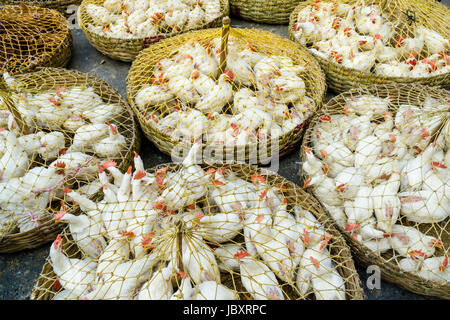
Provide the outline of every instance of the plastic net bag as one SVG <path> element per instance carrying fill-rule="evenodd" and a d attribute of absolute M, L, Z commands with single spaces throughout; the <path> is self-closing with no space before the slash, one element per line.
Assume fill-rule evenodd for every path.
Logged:
<path fill-rule="evenodd" d="M 71 58 L 72 37 L 71 31 L 67 25 L 67 21 L 58 11 L 43 8 L 33 7 L 28 7 L 22 4 L 19 6 L 0 6 L 0 70 L 16 74 L 32 71 L 37 67 L 64 67 Z"/>
<path fill-rule="evenodd" d="M 301 153 L 303 183 L 321 202 L 346 235 L 357 258 L 366 264 L 378 264 L 384 271 L 383 276 L 415 292 L 449 298 L 448 282 L 450 273 L 448 268 L 450 199 L 449 192 L 449 147 L 450 138 L 449 107 L 450 97 L 447 91 L 418 85 L 377 85 L 349 91 L 332 99 L 312 121 L 305 135 Z"/>
<path fill-rule="evenodd" d="M 127 0 L 123 1 L 113 0 L 84 0 L 78 12 L 79 24 L 93 46 L 97 48 L 100 52 L 113 58 L 125 61 L 132 61 L 142 49 L 159 40 L 192 30 L 217 26 L 223 16 L 228 15 L 229 8 L 228 1 L 220 0 L 183 1 Z"/>
<path fill-rule="evenodd" d="M 447 86 L 450 78 L 450 62 L 449 58 L 450 48 L 450 24 L 449 20 L 450 10 L 446 6 L 435 1 L 407 1 L 403 0 L 387 1 L 374 0 L 364 1 L 311 1 L 301 2 L 291 15 L 290 26 L 290 37 L 308 48 L 319 61 L 327 76 L 330 87 L 339 92 L 355 87 L 358 83 L 367 84 L 393 82 L 417 82 L 423 84 Z"/>
<path fill-rule="evenodd" d="M 133 63 L 127 78 L 127 95 L 147 138 L 154 142 L 160 150 L 179 159 L 179 151 L 188 148 L 196 141 L 203 141 L 206 158 L 215 161 L 240 161 L 254 163 L 269 162 L 272 156 L 281 156 L 292 150 L 299 141 L 305 124 L 310 117 L 321 105 L 325 90 L 324 77 L 317 62 L 304 50 L 290 41 L 271 33 L 257 30 L 225 28 L 204 30 L 164 40 L 143 51 Z"/>
<path fill-rule="evenodd" d="M 132 150 L 138 147 L 137 134 L 132 112 L 123 98 L 107 84 L 92 76 L 62 69 L 42 69 L 37 72 L 12 77 L 7 73 L 3 74 L 4 80 L 4 89 L 0 90 L 1 136 L 0 150 L 1 154 L 0 163 L 1 178 L 0 185 L 0 247 L 2 252 L 34 247 L 46 241 L 53 240 L 56 234 L 53 219 L 55 212 L 55 206 L 59 207 L 64 198 L 63 188 L 73 188 L 92 198 L 102 187 L 96 179 L 97 165 L 107 157 L 120 168 L 127 166 L 132 157 Z"/>
<path fill-rule="evenodd" d="M 293 184 L 271 172 L 261 174 L 256 167 L 245 165 L 211 166 L 197 164 L 196 160 L 202 148 L 196 143 L 181 164 L 164 164 L 146 171 L 140 157 L 136 153 L 133 166 L 123 173 L 106 160 L 99 169 L 98 178 L 103 184 L 103 200 L 93 202 L 74 190 L 67 189 L 65 197 L 78 203 L 85 211 L 79 216 L 69 215 L 63 206 L 54 219 L 68 222 L 68 227 L 51 246 L 49 257 L 32 295 L 31 299 L 133 299 L 137 300 L 160 299 L 273 299 L 277 300 L 306 298 L 327 299 L 361 299 L 362 293 L 349 251 L 343 240 L 322 213 L 315 200 Z"/>

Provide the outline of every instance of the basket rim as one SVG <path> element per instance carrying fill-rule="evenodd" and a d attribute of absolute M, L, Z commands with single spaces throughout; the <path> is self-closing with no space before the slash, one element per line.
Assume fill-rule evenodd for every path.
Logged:
<path fill-rule="evenodd" d="M 414 273 L 401 270 L 397 263 L 392 261 L 388 261 L 379 254 L 372 251 L 364 245 L 356 240 L 339 225 L 335 222 L 335 226 L 345 238 L 352 250 L 352 254 L 357 261 L 364 265 L 375 264 L 382 269 L 381 277 L 390 282 L 395 283 L 413 292 L 425 295 L 442 296 L 442 292 L 433 292 L 433 289 L 444 289 L 448 294 L 443 297 L 450 300 L 450 283 L 443 284 L 436 281 L 430 280 L 420 277 Z M 426 89 L 430 92 L 439 94 L 440 93 L 450 97 L 450 93 L 448 90 L 436 87 L 432 87 L 416 83 L 412 84 L 398 83 L 388 83 L 384 84 L 375 84 L 368 86 L 356 88 L 343 92 L 330 99 L 318 113 L 314 115 L 305 131 L 304 136 L 299 152 L 299 158 L 301 162 L 306 158 L 305 149 L 307 145 L 317 119 L 326 114 L 325 111 L 329 104 L 333 104 L 347 96 L 350 96 L 355 93 L 378 91 L 379 88 L 385 88 L 388 90 L 401 90 L 405 89 L 409 92 L 418 89 Z M 314 192 L 308 189 L 307 192 L 317 199 L 321 204 L 321 201 L 315 196 Z M 334 221 L 331 215 L 326 208 L 322 206 L 325 213 Z M 299 168 L 299 178 L 301 182 L 304 178 Z M 420 286 L 427 286 L 421 290 L 417 289 Z M 336 110 L 341 109 L 340 104 Z M 403 280 L 406 274 L 407 279 Z M 389 271 L 389 274 L 384 272 Z"/>
<path fill-rule="evenodd" d="M 343 269 L 348 271 L 351 270 L 351 274 L 345 276 L 345 285 L 349 284 L 351 288 L 345 290 L 346 296 L 349 296 L 349 290 L 352 294 L 351 300 L 363 300 L 365 296 L 360 277 L 356 269 L 351 251 L 343 236 L 336 227 L 335 223 L 328 217 L 323 207 L 317 199 L 305 191 L 301 189 L 298 185 L 284 177 L 273 171 L 250 164 L 236 163 L 231 164 L 215 163 L 210 164 L 202 162 L 199 166 L 206 167 L 223 167 L 229 169 L 238 175 L 235 168 L 249 174 L 258 173 L 267 177 L 267 181 L 271 179 L 279 184 L 287 186 L 288 190 L 295 190 L 297 198 L 303 199 L 302 204 L 310 203 L 312 205 L 308 211 L 314 215 L 326 230 L 332 232 L 334 241 L 341 247 L 338 256 L 330 252 L 335 262 L 339 261 L 337 269 Z M 43 289 L 39 287 L 39 282 L 47 268 L 53 270 L 48 256 L 37 279 L 30 295 L 30 300 L 36 300 L 40 298 L 38 293 Z M 178 170 L 182 165 L 179 163 L 169 162 L 171 163 L 163 163 L 150 168 L 146 169 L 147 172 L 155 173 L 159 169 L 163 167 L 168 167 L 170 171 Z M 65 236 L 71 234 L 67 225 L 62 232 Z M 296 202 L 292 205 L 302 205 Z M 274 181 L 268 184 L 273 185 Z"/>

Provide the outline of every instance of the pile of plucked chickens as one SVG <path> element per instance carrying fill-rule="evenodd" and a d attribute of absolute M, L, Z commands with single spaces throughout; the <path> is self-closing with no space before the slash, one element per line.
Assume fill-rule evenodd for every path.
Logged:
<path fill-rule="evenodd" d="M 103 158 L 111 158 L 120 159 L 127 147 L 127 139 L 119 132 L 117 116 L 123 112 L 123 107 L 118 104 L 107 104 L 95 93 L 93 88 L 76 86 L 71 88 L 60 87 L 55 90 L 40 93 L 16 92 L 11 94 L 11 100 L 16 111 L 20 116 L 20 120 L 14 116 L 6 106 L 4 99 L 1 100 L 0 121 L 0 235 L 19 232 L 25 232 L 39 226 L 39 222 L 51 215 L 50 211 L 52 201 L 58 201 L 63 195 L 63 188 L 69 186 L 76 188 L 81 187 L 82 192 L 90 196 L 102 187 L 81 186 L 82 182 L 93 181 L 97 168 L 96 163 Z M 17 84 L 16 80 L 5 73 L 4 78 L 10 89 L 16 88 Z M 27 129 L 26 135 L 23 130 L 24 125 Z"/>
<path fill-rule="evenodd" d="M 366 5 L 364 1 L 355 1 L 352 5 L 338 1 L 316 1 L 316 3 L 308 6 L 299 11 L 293 34 L 297 39 L 316 55 L 347 68 L 368 72 L 372 72 L 378 75 L 394 77 L 428 77 L 443 74 L 450 72 L 450 40 L 437 32 L 418 24 L 414 30 L 407 31 L 400 27 L 400 23 L 391 22 L 388 15 L 377 5 Z M 404 15 L 400 12 L 396 14 Z"/>
<path fill-rule="evenodd" d="M 334 245 L 332 237 L 310 212 L 294 204 L 288 204 L 282 185 L 272 186 L 263 176 L 256 173 L 244 179 L 225 167 L 203 167 L 195 163 L 202 146 L 196 142 L 180 165 L 160 166 L 151 172 L 145 170 L 140 156 L 135 153 L 133 173 L 131 165 L 126 174 L 117 169 L 113 161 L 106 161 L 99 168 L 98 178 L 103 187 L 104 199 L 95 203 L 74 190 L 66 189 L 66 196 L 76 202 L 84 212 L 78 216 L 66 213 L 64 206 L 54 219 L 67 222 L 72 240 L 59 236 L 51 246 L 49 260 L 57 279 L 52 284 L 59 291 L 53 299 L 133 299 L 137 300 L 160 299 L 280 299 L 300 297 L 313 293 L 316 299 L 345 299 L 345 281 L 338 272 L 329 250 Z M 80 251 L 68 255 L 65 249 L 73 247 L 74 242 Z"/>
<path fill-rule="evenodd" d="M 90 31 L 103 36 L 114 38 L 128 39 L 153 37 L 163 33 L 177 32 L 192 29 L 198 28 L 216 19 L 222 15 L 221 0 L 105 0 L 102 5 L 91 3 L 87 4 L 86 9 L 86 13 L 90 16 L 94 23 L 89 23 L 88 27 Z"/>
<path fill-rule="evenodd" d="M 395 103 L 396 97 L 381 98 L 370 94 L 365 94 L 346 98 L 342 113 L 333 112 L 319 117 L 312 127 L 308 145 L 303 151 L 305 156 L 302 168 L 305 179 L 304 187 L 309 187 L 339 225 L 370 250 L 377 253 L 391 253 L 389 260 L 397 262 L 401 269 L 414 273 L 426 279 L 442 282 L 450 281 L 450 269 L 448 265 L 448 246 L 450 202 L 449 166 L 450 162 L 450 129 L 448 97 L 438 100 L 429 96 L 424 98 L 422 105 Z"/>
<path fill-rule="evenodd" d="M 134 101 L 150 125 L 160 132 L 169 136 L 172 140 L 189 142 L 200 139 L 208 145 L 241 146 L 277 138 L 290 133 L 309 118 L 315 108 L 315 103 L 307 94 L 308 89 L 302 76 L 308 69 L 296 63 L 286 55 L 267 54 L 257 51 L 252 43 L 239 38 L 230 36 L 228 40 L 226 68 L 221 75 L 219 69 L 221 40 L 217 38 L 207 42 L 190 41 L 180 47 L 168 57 L 160 61 L 154 66 L 151 81 L 140 89 L 134 97 Z"/>

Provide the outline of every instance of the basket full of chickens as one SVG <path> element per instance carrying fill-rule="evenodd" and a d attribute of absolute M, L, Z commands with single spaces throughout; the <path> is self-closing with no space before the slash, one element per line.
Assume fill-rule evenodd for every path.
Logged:
<path fill-rule="evenodd" d="M 296 7 L 301 0 L 277 0 L 273 1 L 261 0 L 230 0 L 230 10 L 233 15 L 244 19 L 261 23 L 274 24 L 287 24 L 289 21 L 289 17 L 291 13 Z"/>
<path fill-rule="evenodd" d="M 449 182 L 450 148 L 450 95 L 446 90 L 419 85 L 406 85 L 380 84 L 352 90 L 333 98 L 312 121 L 306 132 L 301 150 L 303 186 L 311 191 L 338 225 L 348 241 L 355 258 L 365 265 L 379 265 L 384 278 L 419 294 L 450 298 L 450 269 L 448 265 L 450 242 L 450 187 Z"/>
<path fill-rule="evenodd" d="M 66 203 L 63 188 L 72 188 L 90 198 L 97 196 L 102 186 L 95 180 L 98 164 L 108 157 L 118 168 L 126 167 L 132 160 L 132 150 L 139 147 L 136 127 L 132 112 L 124 99 L 105 82 L 93 76 L 63 69 L 43 68 L 38 71 L 12 77 L 7 73 L 3 74 L 3 89 L 0 89 L 0 163 L 1 180 L 0 185 L 0 252 L 12 252 L 36 247 L 54 239 L 63 228 L 63 224 L 55 224 L 53 217 L 60 205 Z M 70 212 L 76 214 L 76 208 Z"/>
<path fill-rule="evenodd" d="M 221 29 L 200 30 L 161 41 L 142 51 L 132 65 L 127 78 L 127 94 L 131 105 L 147 138 L 156 144 L 160 150 L 176 159 L 183 159 L 178 156 L 180 151 L 188 150 L 194 141 L 203 141 L 204 152 L 210 160 L 216 162 L 226 160 L 254 163 L 267 163 L 274 156 L 281 156 L 291 151 L 299 141 L 305 125 L 312 114 L 321 106 L 325 92 L 325 78 L 318 64 L 308 52 L 291 41 L 266 31 L 223 27 L 221 34 Z"/>
<path fill-rule="evenodd" d="M 70 215 L 63 207 L 54 219 L 68 222 L 68 226 L 51 246 L 50 253 L 31 295 L 31 299 L 132 299 L 137 300 L 182 299 L 186 300 L 257 299 L 293 299 L 306 298 L 327 299 L 362 299 L 363 293 L 349 250 L 341 236 L 326 217 L 315 199 L 290 182 L 270 171 L 261 172 L 257 167 L 245 164 L 235 164 L 220 166 L 201 164 L 197 161 L 201 155 L 202 146 L 196 142 L 180 164 L 172 163 L 145 170 L 139 154 L 134 155 L 134 172 L 131 166 L 124 174 L 110 166 L 108 160 L 99 169 L 98 178 L 103 184 L 103 200 L 95 202 L 73 190 L 66 190 L 66 195 L 84 208 L 84 213 L 78 217 Z"/>
<path fill-rule="evenodd" d="M 214 27 L 220 23 L 222 17 L 228 15 L 229 9 L 228 1 L 221 0 L 104 0 L 83 0 L 78 12 L 78 23 L 92 45 L 104 54 L 114 59 L 125 61 L 133 61 L 141 50 L 158 41 L 191 30 Z"/>
<path fill-rule="evenodd" d="M 50 9 L 35 7 L 30 7 L 22 4 L 18 6 L 5 5 L 0 7 L 0 70 L 5 70 L 15 74 L 33 71 L 36 67 L 64 67 L 69 61 L 71 56 L 72 38 L 71 31 L 67 25 L 67 21 L 59 12 Z"/>
<path fill-rule="evenodd" d="M 400 83 L 416 83 L 434 86 L 447 87 L 450 82 L 450 12 L 448 7 L 435 1 L 427 0 L 414 1 L 399 0 L 389 1 L 371 0 L 359 1 L 353 0 L 311 0 L 300 3 L 291 15 L 289 29 L 290 38 L 306 46 L 318 61 L 326 74 L 329 87 L 339 93 L 361 85 L 393 82 Z"/>
<path fill-rule="evenodd" d="M 10 5 L 19 5 L 21 2 L 29 6 L 33 6 L 40 7 L 57 10 L 67 17 L 70 13 L 70 6 L 76 6 L 81 4 L 81 0 L 3 0 L 4 3 Z"/>

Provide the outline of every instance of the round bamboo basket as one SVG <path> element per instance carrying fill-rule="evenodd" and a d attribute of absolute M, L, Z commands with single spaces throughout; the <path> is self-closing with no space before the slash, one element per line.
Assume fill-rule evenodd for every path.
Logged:
<path fill-rule="evenodd" d="M 268 170 L 262 170 L 254 166 L 242 164 L 219 166 L 223 170 L 229 170 L 240 178 L 250 182 L 255 174 L 263 175 L 267 184 L 271 186 L 283 185 L 283 194 L 286 198 L 288 211 L 297 205 L 311 213 L 323 227 L 330 237 L 327 247 L 336 266 L 336 270 L 345 282 L 345 299 L 363 299 L 364 296 L 359 277 L 354 265 L 350 252 L 344 240 L 331 221 L 325 214 L 316 200 L 293 183 Z M 35 285 L 30 297 L 33 300 L 52 300 L 62 288 L 55 274 L 49 257 L 44 265 L 40 276 Z M 220 270 L 220 282 L 228 288 L 235 291 L 235 298 L 244 299 L 251 299 L 251 295 L 243 288 L 239 273 L 222 266 Z M 61 233 L 63 253 L 72 258 L 81 258 L 85 256 L 71 236 L 70 230 L 67 228 Z M 278 280 L 285 299 L 313 299 L 313 295 L 300 295 L 297 290 L 288 283 Z M 179 164 L 172 163 L 159 165 L 145 172 L 158 175 L 158 172 L 172 172 L 181 168 Z M 179 270 L 190 275 L 189 268 L 178 260 L 182 256 L 180 242 L 185 240 L 177 240 L 177 265 Z M 205 210 L 216 206 L 201 198 L 196 201 L 196 206 L 200 205 Z M 169 252 L 173 249 L 166 247 L 161 251 L 156 244 L 150 252 Z M 201 165 L 201 169 L 205 170 L 220 169 L 216 165 Z M 231 240 L 233 243 L 242 242 L 243 235 L 239 234 Z M 156 221 L 152 232 L 158 234 Z M 215 243 L 213 247 L 220 248 L 221 244 Z M 153 275 L 157 272 L 159 267 L 155 267 Z M 163 233 L 169 235 L 169 230 Z M 124 293 L 114 293 L 120 296 Z M 155 237 L 152 243 L 157 242 Z M 173 213 L 174 218 L 178 213 Z M 207 242 L 207 246 L 213 245 Z M 181 226 L 179 230 L 184 230 Z M 146 278 L 151 276 L 146 274 Z"/>
<path fill-rule="evenodd" d="M 36 94 L 44 92 L 52 92 L 59 88 L 69 89 L 74 87 L 93 88 L 94 92 L 99 95 L 105 104 L 117 104 L 122 107 L 121 111 L 109 118 L 109 122 L 116 125 L 116 129 L 125 138 L 126 146 L 110 159 L 116 162 L 118 168 L 126 168 L 133 159 L 133 150 L 139 150 L 140 143 L 139 135 L 132 112 L 124 98 L 106 82 L 92 75 L 70 70 L 54 68 L 41 68 L 37 71 L 15 76 L 16 93 L 25 94 Z M 0 253 L 6 253 L 15 252 L 26 249 L 35 248 L 55 239 L 56 235 L 65 227 L 64 223 L 56 224 L 53 218 L 61 202 L 66 202 L 65 198 L 61 198 L 53 194 L 46 208 L 37 208 L 47 210 L 36 219 L 35 228 L 24 232 L 20 232 L 14 226 L 12 230 L 4 230 L 0 235 Z M 63 185 L 74 188 L 85 185 L 87 181 L 93 181 L 91 176 L 79 176 L 75 174 L 72 179 L 63 180 Z M 38 166 L 48 166 L 53 160 L 45 160 L 39 155 L 30 160 L 28 170 L 32 169 Z M 22 130 L 31 130 L 26 126 L 30 123 L 20 120 L 20 113 L 14 106 L 11 99 L 11 111 L 19 114 L 19 118 L 15 118 L 18 125 L 22 126 Z M 66 141 L 72 141 L 74 134 L 73 130 L 61 128 L 55 131 L 63 133 Z M 0 82 L 0 92 L 5 100 L 12 96 L 13 92 L 7 91 L 4 83 Z M 82 149 L 88 155 L 93 156 L 95 162 L 103 159 L 94 152 Z M 98 197 L 98 192 L 92 194 L 93 199 Z M 77 213 L 77 209 L 73 207 L 70 212 Z M 38 123 L 36 132 L 41 130 Z M 49 132 L 48 128 L 42 131 Z M 79 168 L 84 167 L 82 163 Z"/>
<path fill-rule="evenodd" d="M 113 59 L 129 62 L 134 60 L 140 51 L 161 40 L 167 38 L 180 34 L 187 31 L 178 32 L 162 33 L 150 38 L 123 39 L 119 38 L 107 37 L 100 35 L 89 30 L 88 25 L 91 23 L 95 23 L 86 11 L 86 6 L 89 4 L 103 5 L 104 0 L 83 0 L 77 14 L 78 16 L 78 22 L 82 30 L 86 35 L 89 41 L 97 50 Z M 201 26 L 200 29 L 205 28 L 211 28 L 220 25 L 223 16 L 227 16 L 229 12 L 229 8 L 228 1 L 221 0 L 222 15 L 210 22 Z"/>
<path fill-rule="evenodd" d="M 442 36 L 448 39 L 450 38 L 450 22 L 447 18 L 450 14 L 450 9 L 446 6 L 436 1 L 429 0 L 425 1 L 413 1 L 397 0 L 393 1 L 377 0 L 366 1 L 367 5 L 376 5 L 380 7 L 383 14 L 387 16 L 389 21 L 396 24 L 393 34 L 389 40 L 390 46 L 395 46 L 397 40 L 403 37 L 410 37 L 414 34 L 416 27 L 421 26 L 428 28 L 437 32 Z M 444 87 L 450 85 L 450 72 L 420 77 L 399 76 L 386 74 L 377 74 L 371 70 L 368 72 L 346 67 L 327 58 L 327 59 L 313 52 L 311 52 L 320 64 L 326 75 L 327 85 L 333 90 L 338 93 L 346 91 L 361 85 L 381 84 L 390 82 L 401 83 L 415 83 L 424 85 Z M 296 25 L 299 12 L 306 7 L 315 4 L 315 0 L 308 0 L 299 4 L 291 13 L 289 25 L 289 38 L 294 41 L 301 43 L 295 35 L 294 29 Z M 426 46 L 417 57 L 417 62 L 420 59 L 425 59 L 432 54 Z M 354 5 L 360 2 L 351 0 L 339 0 L 338 3 Z M 303 45 L 309 48 L 314 44 L 309 42 Z M 447 47 L 445 55 L 449 54 L 449 48 Z M 405 61 L 406 57 L 399 57 Z M 411 20 L 415 18 L 415 22 Z"/>
<path fill-rule="evenodd" d="M 76 6 L 80 5 L 82 0 L 5 0 L 5 4 L 12 5 L 19 5 L 21 2 L 25 4 L 30 6 L 34 6 L 56 10 L 66 16 L 73 14 L 75 12 L 67 12 L 67 9 L 71 6 Z"/>
<path fill-rule="evenodd" d="M 274 24 L 287 24 L 289 21 L 289 16 L 301 0 L 279 0 L 275 1 L 257 0 L 246 1 L 236 0 L 230 0 L 230 11 L 234 16 L 248 20 L 261 23 Z"/>
<path fill-rule="evenodd" d="M 420 106 L 427 97 L 432 97 L 442 103 L 448 103 L 450 97 L 448 91 L 442 89 L 429 87 L 416 84 L 379 84 L 350 90 L 331 99 L 311 121 L 309 126 L 306 130 L 300 151 L 300 162 L 306 161 L 306 146 L 310 151 L 314 150 L 312 142 L 313 133 L 316 125 L 323 116 L 329 116 L 347 114 L 344 108 L 350 99 L 363 95 L 372 95 L 382 98 L 391 98 L 389 110 L 395 115 L 400 105 L 407 105 Z M 450 284 L 424 278 L 416 272 L 407 272 L 399 267 L 399 261 L 406 256 L 398 253 L 391 248 L 381 253 L 372 250 L 368 247 L 355 239 L 356 234 L 346 226 L 346 221 L 333 220 L 338 224 L 337 228 L 342 233 L 350 247 L 353 256 L 357 262 L 364 266 L 375 265 L 381 269 L 381 275 L 384 280 L 394 283 L 406 289 L 418 294 L 448 299 L 450 298 Z M 401 212 L 396 223 L 404 226 L 413 227 L 427 236 L 434 237 L 441 242 L 441 248 L 437 247 L 433 256 L 449 256 L 450 242 L 450 221 L 449 216 L 440 222 L 428 223 L 419 223 L 411 220 Z M 436 132 L 430 132 L 431 144 L 448 121 L 448 113 L 442 112 L 443 125 L 439 125 Z M 305 183 L 308 179 L 307 173 L 300 169 L 301 181 Z M 306 189 L 317 198 L 313 188 Z M 332 214 L 328 210 L 324 209 L 331 218 Z M 340 217 L 335 212 L 334 217 Z M 443 201 L 447 200 L 444 195 Z"/>
<path fill-rule="evenodd" d="M 274 157 L 282 157 L 295 149 L 301 138 L 302 133 L 307 122 L 312 113 L 320 108 L 324 99 L 326 89 L 325 78 L 318 64 L 308 52 L 291 41 L 266 31 L 251 29 L 240 29 L 230 28 L 228 33 L 230 41 L 234 41 L 238 49 L 247 48 L 248 43 L 257 54 L 267 55 L 284 56 L 292 59 L 293 63 L 304 68 L 299 74 L 305 85 L 305 96 L 309 97 L 312 106 L 309 114 L 305 112 L 304 119 L 290 131 L 284 133 L 275 139 L 258 140 L 253 144 L 219 145 L 205 142 L 204 147 L 208 152 L 210 160 L 214 162 L 229 161 L 237 161 L 255 164 L 268 163 Z M 140 107 L 136 104 L 135 99 L 140 89 L 152 81 L 154 67 L 164 58 L 168 57 L 184 44 L 194 41 L 207 44 L 221 36 L 221 28 L 196 31 L 164 40 L 142 51 L 132 65 L 127 78 L 127 93 L 130 104 L 136 114 L 145 135 L 150 140 L 163 152 L 170 155 L 175 159 L 182 159 L 181 152 L 189 149 L 193 141 L 181 140 L 176 140 L 167 134 L 158 130 L 149 119 L 152 119 L 154 113 L 164 112 L 167 108 L 165 104 Z M 236 77 L 233 87 L 234 92 L 246 87 L 236 82 L 241 80 Z M 230 107 L 225 107 L 227 114 L 235 115 L 230 102 Z M 274 109 L 265 111 L 270 114 L 275 113 Z M 192 139 L 200 139 L 198 136 Z M 253 87 L 258 86 L 253 83 Z"/>
<path fill-rule="evenodd" d="M 5 70 L 12 74 L 28 72 L 32 71 L 37 67 L 63 67 L 67 65 L 70 60 L 72 44 L 72 34 L 67 24 L 67 20 L 58 12 L 50 9 L 35 7 L 28 7 L 22 4 L 21 6 L 6 6 L 0 7 L 0 27 L 3 31 L 0 37 L 0 69 Z"/>

